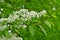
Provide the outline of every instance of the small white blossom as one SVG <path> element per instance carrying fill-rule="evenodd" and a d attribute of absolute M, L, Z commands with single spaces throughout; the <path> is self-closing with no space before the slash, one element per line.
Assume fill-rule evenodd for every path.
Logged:
<path fill-rule="evenodd" d="M 32 11 L 30 13 L 31 18 L 32 17 L 36 17 L 37 13 L 38 12 Z"/>
<path fill-rule="evenodd" d="M 7 31 L 10 33 L 13 31 L 9 30 Z"/>
<path fill-rule="evenodd" d="M 21 9 L 20 12 L 25 13 L 29 11 L 26 9 Z"/>
<path fill-rule="evenodd" d="M 40 13 L 40 15 L 45 15 L 46 14 L 46 10 L 42 10 Z"/>
<path fill-rule="evenodd" d="M 55 7 L 52 8 L 54 12 L 56 9 Z"/>
<path fill-rule="evenodd" d="M 23 38 L 21 37 L 16 38 L 19 40 L 23 40 Z"/>
<path fill-rule="evenodd" d="M 41 16 L 46 14 L 46 10 L 43 10 L 39 13 L 37 13 L 37 18 L 41 17 Z"/>
<path fill-rule="evenodd" d="M 26 19 L 30 19 L 32 17 L 28 14 L 24 14 L 23 13 L 22 18 Z"/>
<path fill-rule="evenodd" d="M 1 17 L 0 22 L 6 21 L 4 20 L 9 20 L 6 18 L 2 18 Z"/>
<path fill-rule="evenodd" d="M 0 40 L 23 40 L 22 37 L 17 37 L 13 35 L 9 38 L 5 38 L 7 37 L 2 36 L 2 39 L 0 36 Z"/>
<path fill-rule="evenodd" d="M 12 15 L 10 14 L 8 18 L 8 22 L 12 22 L 16 20 L 17 19 L 19 19 L 19 15 L 14 15 L 16 14 Z"/>
<path fill-rule="evenodd" d="M 20 25 L 22 28 L 26 28 L 27 26 L 24 24 Z"/>
<path fill-rule="evenodd" d="M 21 18 L 22 21 L 27 21 L 29 19 L 25 18 Z"/>
<path fill-rule="evenodd" d="M 0 9 L 2 12 L 3 10 L 3 8 Z"/>
<path fill-rule="evenodd" d="M 36 17 L 37 15 L 37 19 L 38 18 L 42 16 L 42 15 L 39 14 L 41 13 L 37 13 Z"/>
<path fill-rule="evenodd" d="M 23 27 L 24 28 L 28 27 L 24 24 Z"/>

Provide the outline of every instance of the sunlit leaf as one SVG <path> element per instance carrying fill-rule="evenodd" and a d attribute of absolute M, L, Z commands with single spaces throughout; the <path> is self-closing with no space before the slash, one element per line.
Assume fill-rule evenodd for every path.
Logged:
<path fill-rule="evenodd" d="M 52 17 L 57 18 L 57 16 L 56 15 L 52 15 Z"/>
<path fill-rule="evenodd" d="M 51 23 L 47 21 L 44 21 L 46 25 L 50 28 L 51 28 Z"/>
<path fill-rule="evenodd" d="M 29 28 L 29 30 L 32 36 L 34 35 L 34 30 L 33 26 L 30 25 Z"/>
<path fill-rule="evenodd" d="M 40 25 L 39 25 L 44 34 L 47 36 L 47 34 L 43 27 Z"/>
<path fill-rule="evenodd" d="M 54 28 L 55 26 L 55 24 L 51 21 L 49 21 Z"/>

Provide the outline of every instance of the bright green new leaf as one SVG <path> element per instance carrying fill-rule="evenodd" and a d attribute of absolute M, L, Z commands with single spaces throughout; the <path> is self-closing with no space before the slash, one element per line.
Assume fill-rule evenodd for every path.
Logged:
<path fill-rule="evenodd" d="M 44 21 L 46 25 L 50 28 L 51 28 L 51 23 L 47 21 Z"/>
<path fill-rule="evenodd" d="M 34 30 L 33 26 L 30 25 L 29 28 L 29 30 L 32 36 L 34 35 Z"/>
<path fill-rule="evenodd" d="M 47 34 L 43 27 L 40 25 L 39 25 L 44 34 L 47 36 Z"/>

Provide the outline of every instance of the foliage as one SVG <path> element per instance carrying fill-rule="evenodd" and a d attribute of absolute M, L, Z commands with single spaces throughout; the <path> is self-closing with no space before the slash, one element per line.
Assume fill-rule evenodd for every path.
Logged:
<path fill-rule="evenodd" d="M 19 10 L 24 8 L 24 9 L 28 9 L 29 12 L 31 12 L 31 11 L 35 11 L 35 13 L 41 13 L 42 12 L 42 10 L 46 10 L 46 14 L 42 15 L 41 17 L 38 18 L 37 17 L 32 17 L 31 20 L 29 19 L 26 21 L 19 20 L 19 19 L 14 21 L 14 22 L 11 23 L 11 22 L 4 21 L 2 23 L 0 22 L 0 29 L 3 28 L 4 30 L 1 31 L 1 30 L 0 30 L 0 37 L 4 36 L 4 37 L 10 38 L 10 37 L 16 33 L 18 37 L 22 37 L 23 38 L 23 40 L 60 40 L 60 37 L 59 36 L 60 36 L 60 14 L 59 14 L 60 13 L 60 4 L 59 3 L 60 3 L 60 0 L 19 0 L 17 1 L 17 0 L 4 0 L 4 2 L 0 2 L 0 18 L 2 20 L 1 18 L 8 18 L 10 16 L 10 13 L 13 16 L 13 13 L 16 13 L 17 10 L 17 14 L 19 12 Z M 7 25 L 7 28 L 5 28 L 5 26 L 2 27 L 1 25 Z M 21 26 L 18 25 L 22 24 L 22 22 L 23 22 L 24 25 L 23 26 L 21 25 Z M 26 28 L 22 27 L 25 26 Z M 10 33 L 10 30 L 12 33 Z M 18 15 L 20 15 L 19 13 Z M 21 16 L 19 16 L 20 18 Z M 18 26 L 16 27 L 16 25 Z M 2 9 L 4 9 L 2 10 Z M 21 13 L 21 14 L 23 14 Z M 26 26 L 25 25 L 26 25 Z M 27 26 L 27 27 L 26 26 Z"/>

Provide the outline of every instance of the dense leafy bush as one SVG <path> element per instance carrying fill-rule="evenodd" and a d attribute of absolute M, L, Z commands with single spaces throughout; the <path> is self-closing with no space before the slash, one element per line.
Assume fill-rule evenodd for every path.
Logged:
<path fill-rule="evenodd" d="M 60 36 L 59 38 L 60 34 L 60 3 L 59 5 L 60 1 L 58 0 L 17 0 L 19 1 L 15 0 L 0 0 L 0 40 L 60 40 Z"/>

